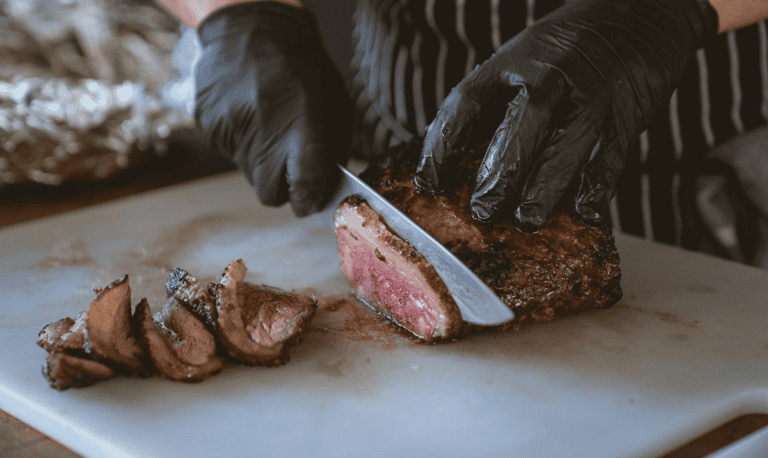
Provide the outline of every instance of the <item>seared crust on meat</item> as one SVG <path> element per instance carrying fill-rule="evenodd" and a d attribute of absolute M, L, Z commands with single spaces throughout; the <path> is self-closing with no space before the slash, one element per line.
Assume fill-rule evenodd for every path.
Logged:
<path fill-rule="evenodd" d="M 114 377 L 115 373 L 111 368 L 98 362 L 59 352 L 55 352 L 48 355 L 42 372 L 46 380 L 52 388 L 63 391 L 69 388 L 77 388 L 89 386 L 100 381 L 106 380 Z"/>
<path fill-rule="evenodd" d="M 52 388 L 61 390 L 73 387 L 82 387 L 113 377 L 116 373 L 145 376 L 156 372 L 170 380 L 186 382 L 199 382 L 222 371 L 227 355 L 240 362 L 251 365 L 278 366 L 289 361 L 289 350 L 303 339 L 317 307 L 316 298 L 263 286 L 255 286 L 244 282 L 246 268 L 241 259 L 228 265 L 219 284 L 209 283 L 204 290 L 195 278 L 180 268 L 173 269 L 166 287 L 169 298 L 162 310 L 153 316 L 146 298 L 142 299 L 131 315 L 131 292 L 127 275 L 99 290 L 88 308 L 75 319 L 65 318 L 49 324 L 40 331 L 37 344 L 50 353 L 43 369 L 44 376 Z"/>
<path fill-rule="evenodd" d="M 134 334 L 131 316 L 131 290 L 129 284 L 129 279 L 126 275 L 102 289 L 96 290 L 96 296 L 91 303 L 88 309 L 85 330 L 86 352 L 92 355 L 93 359 L 109 366 L 120 372 L 128 374 L 142 374 L 145 369 L 145 355 Z"/>
<path fill-rule="evenodd" d="M 79 314 L 75 320 L 69 317 L 57 321 L 48 325 L 41 330 L 38 337 L 37 345 L 49 352 L 63 352 L 74 355 L 81 356 L 86 356 L 85 326 L 86 326 L 87 313 L 84 311 Z"/>
<path fill-rule="evenodd" d="M 619 258 L 610 226 L 591 227 L 565 212 L 556 213 L 539 233 L 525 234 L 517 231 L 510 218 L 487 224 L 472 219 L 469 206 L 476 172 L 485 152 L 483 148 L 469 152 L 456 163 L 448 165 L 446 182 L 452 186 L 439 196 L 422 195 L 414 189 L 413 176 L 422 146 L 414 143 L 371 165 L 362 176 L 375 189 L 445 246 L 488 284 L 517 317 L 505 326 L 516 328 L 526 323 L 551 320 L 573 313 L 613 306 L 621 297 Z"/>
<path fill-rule="evenodd" d="M 224 365 L 223 359 L 216 355 L 216 343 L 213 336 L 201 321 L 174 298 L 170 298 L 161 311 L 153 317 L 146 299 L 142 299 L 135 309 L 142 336 L 142 344 L 148 354 L 153 366 L 162 376 L 171 380 L 191 383 L 200 382 L 220 372 Z"/>
<path fill-rule="evenodd" d="M 212 329 L 215 327 L 217 316 L 216 309 L 212 299 L 209 295 L 207 289 L 202 286 L 195 278 L 183 269 L 176 267 L 169 274 L 169 279 L 166 284 L 166 291 L 169 297 L 174 297 L 191 308 L 203 321 L 207 325 Z"/>
<path fill-rule="evenodd" d="M 246 268 L 241 259 L 229 264 L 222 276 L 220 283 L 213 288 L 218 317 L 216 331 L 221 342 L 231 357 L 241 362 L 252 365 L 277 366 L 284 364 L 289 360 L 289 350 L 302 339 L 317 308 L 316 299 L 305 295 L 280 291 L 273 288 L 251 285 L 244 282 Z"/>
<path fill-rule="evenodd" d="M 75 321 L 70 317 L 65 317 L 55 322 L 48 324 L 40 331 L 38 336 L 37 345 L 49 352 L 55 351 L 56 347 L 60 345 L 59 340 L 63 334 L 68 333 Z"/>

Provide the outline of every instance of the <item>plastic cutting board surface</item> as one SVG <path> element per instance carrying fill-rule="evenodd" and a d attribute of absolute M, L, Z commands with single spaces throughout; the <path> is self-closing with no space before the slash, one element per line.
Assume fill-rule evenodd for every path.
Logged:
<path fill-rule="evenodd" d="M 292 361 L 280 369 L 228 366 L 223 373 L 200 384 L 190 385 L 163 380 L 118 378 L 87 388 L 58 392 L 49 388 L 40 372 L 46 353 L 34 344 L 39 330 L 46 324 L 86 309 L 95 287 L 103 286 L 125 273 L 130 274 L 134 303 L 146 296 L 155 310 L 163 304 L 168 267 L 178 265 L 205 281 L 216 278 L 231 259 L 243 258 L 249 269 L 246 280 L 301 291 L 313 290 L 320 296 L 347 296 L 351 290 L 339 270 L 335 238 L 326 217 L 295 219 L 287 207 L 277 209 L 260 206 L 252 191 L 237 174 L 226 174 L 0 230 L 0 407 L 88 457 L 324 456 L 355 457 L 429 456 L 540 457 L 552 456 L 627 457 L 657 456 L 740 414 L 768 411 L 768 272 L 618 234 L 625 297 L 612 308 L 525 327 L 517 332 L 487 332 L 455 343 L 431 346 L 415 345 L 400 337 L 367 338 L 333 328 L 334 312 L 320 310 L 305 341 L 292 351 Z M 752 450 L 768 450 L 768 435 L 755 434 Z"/>

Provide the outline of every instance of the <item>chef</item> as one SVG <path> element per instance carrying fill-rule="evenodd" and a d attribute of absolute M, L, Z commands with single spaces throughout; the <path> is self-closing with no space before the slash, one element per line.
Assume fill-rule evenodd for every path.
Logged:
<path fill-rule="evenodd" d="M 693 185 L 697 164 L 712 148 L 741 133 L 765 125 L 768 114 L 768 36 L 763 18 L 768 17 L 768 1 L 752 0 L 359 0 L 355 19 L 357 47 L 351 84 L 346 85 L 323 47 L 314 18 L 297 0 L 265 1 L 219 0 L 160 0 L 190 26 L 197 28 L 205 52 L 198 66 L 196 119 L 212 145 L 235 161 L 267 206 L 290 202 L 296 215 L 304 216 L 319 210 L 335 184 L 335 162 L 345 163 L 349 149 L 370 157 L 420 138 L 426 138 L 415 180 L 419 190 L 435 195 L 443 190 L 446 159 L 466 151 L 472 129 L 491 125 L 488 137 L 493 139 L 477 177 L 471 207 L 474 218 L 484 221 L 511 217 L 520 231 L 531 232 L 543 227 L 557 205 L 566 205 L 588 224 L 599 224 L 612 216 L 624 231 L 686 246 L 696 243 L 696 222 L 686 190 Z M 501 106 L 492 123 L 482 121 Z M 618 205 L 610 208 L 616 193 Z"/>

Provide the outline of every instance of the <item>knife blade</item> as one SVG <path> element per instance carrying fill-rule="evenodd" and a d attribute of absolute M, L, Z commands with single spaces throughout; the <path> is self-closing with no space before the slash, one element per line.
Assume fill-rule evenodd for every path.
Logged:
<path fill-rule="evenodd" d="M 398 235 L 414 247 L 434 268 L 450 292 L 458 306 L 464 320 L 470 323 L 487 326 L 503 324 L 513 319 L 515 315 L 490 288 L 453 254 L 402 212 L 346 168 L 339 166 L 341 170 L 339 185 L 319 216 L 328 219 L 333 223 L 333 212 L 342 201 L 351 195 L 356 194 L 366 200 L 373 210 L 383 217 L 389 227 Z"/>

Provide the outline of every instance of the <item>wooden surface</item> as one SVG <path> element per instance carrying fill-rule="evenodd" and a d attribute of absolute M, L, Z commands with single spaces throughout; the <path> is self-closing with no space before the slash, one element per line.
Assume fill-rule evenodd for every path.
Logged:
<path fill-rule="evenodd" d="M 742 415 L 741 416 L 694 440 L 682 446 L 661 458 L 696 458 L 703 457 L 756 431 L 764 427 L 768 426 L 768 415 L 760 414 Z"/>
<path fill-rule="evenodd" d="M 7 458 L 78 458 L 78 455 L 32 428 L 4 412 L 0 410 L 0 456 Z"/>
<path fill-rule="evenodd" d="M 181 142 L 171 146 L 166 157 L 153 160 L 108 181 L 97 183 L 74 183 L 53 188 L 31 186 L 0 188 L 0 227 L 7 226 L 112 200 L 125 196 L 144 192 L 193 179 L 226 171 L 232 168 L 228 161 L 208 151 L 191 148 L 189 143 Z M 74 458 L 78 455 L 0 410 L 0 456 L 7 458 L 47 457 L 56 458 Z M 663 458 L 685 458 L 702 457 L 726 445 L 768 425 L 768 415 L 756 414 L 739 417 L 668 454 Z"/>

